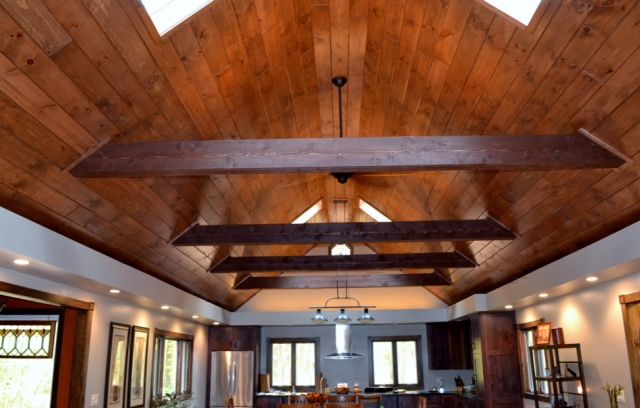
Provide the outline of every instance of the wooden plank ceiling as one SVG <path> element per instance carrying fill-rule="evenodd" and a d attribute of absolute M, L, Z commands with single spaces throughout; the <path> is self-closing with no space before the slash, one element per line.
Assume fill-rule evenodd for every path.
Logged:
<path fill-rule="evenodd" d="M 390 244 L 371 244 L 378 253 L 458 251 L 480 264 L 477 268 L 450 269 L 453 285 L 426 288 L 449 304 L 474 293 L 490 290 L 640 219 L 640 50 L 640 6 L 640 2 L 628 0 L 545 0 L 531 25 L 525 30 L 473 0 L 218 0 L 161 40 L 150 27 L 147 17 L 135 0 L 3 0 L 0 4 L 0 205 L 232 311 L 257 292 L 253 290 L 233 290 L 233 274 L 209 274 L 207 270 L 228 252 L 237 256 L 304 255 L 311 246 L 174 247 L 167 242 L 193 225 L 288 223 L 321 198 L 325 207 L 311 222 L 372 221 L 356 207 L 360 196 L 395 221 L 494 218 L 519 235 L 515 241 Z M 577 170 L 526 172 L 450 171 L 387 175 L 356 175 L 344 186 L 327 174 L 229 175 L 189 178 L 77 179 L 69 174 L 68 167 L 106 142 L 297 137 L 332 137 L 338 134 L 337 96 L 329 79 L 337 74 L 349 77 L 345 92 L 346 137 L 361 136 L 503 134 L 574 134 L 581 126 L 635 160 L 616 170 Z M 347 199 L 346 211 L 336 211 L 335 198 Z"/>

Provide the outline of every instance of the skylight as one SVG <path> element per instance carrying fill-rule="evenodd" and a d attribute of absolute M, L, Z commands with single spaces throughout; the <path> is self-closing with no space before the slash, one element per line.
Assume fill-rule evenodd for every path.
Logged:
<path fill-rule="evenodd" d="M 322 208 L 322 200 L 320 200 L 302 213 L 302 214 L 293 221 L 292 220 L 292 224 L 302 224 L 306 223 L 318 213 Z"/>
<path fill-rule="evenodd" d="M 542 0 L 483 0 L 487 3 L 521 23 L 527 25 L 530 23 Z"/>
<path fill-rule="evenodd" d="M 359 203 L 359 208 L 372 218 L 378 222 L 391 222 L 391 220 L 370 204 L 360 198 Z"/>
<path fill-rule="evenodd" d="M 214 0 L 141 0 L 154 25 L 161 36 L 165 34 L 196 13 L 204 7 L 211 3 Z"/>

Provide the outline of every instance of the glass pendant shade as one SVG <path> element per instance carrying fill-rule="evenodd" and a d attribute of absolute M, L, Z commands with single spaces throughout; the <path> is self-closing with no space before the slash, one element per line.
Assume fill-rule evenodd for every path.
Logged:
<path fill-rule="evenodd" d="M 317 308 L 315 316 L 311 318 L 311 322 L 315 324 L 323 324 L 327 322 L 328 321 L 322 314 L 321 309 L 318 309 Z"/>
<path fill-rule="evenodd" d="M 375 321 L 375 320 L 369 313 L 369 312 L 368 308 L 365 308 L 364 311 L 363 315 L 356 320 L 361 323 L 371 323 Z"/>
<path fill-rule="evenodd" d="M 351 322 L 353 320 L 347 316 L 345 312 L 345 309 L 340 309 L 340 313 L 334 320 L 334 322 L 338 323 L 347 324 Z"/>

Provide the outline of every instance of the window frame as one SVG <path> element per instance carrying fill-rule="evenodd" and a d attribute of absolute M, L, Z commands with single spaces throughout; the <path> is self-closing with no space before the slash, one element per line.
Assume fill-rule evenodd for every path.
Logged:
<path fill-rule="evenodd" d="M 174 340 L 178 342 L 178 356 L 176 364 L 176 395 L 181 396 L 192 395 L 193 371 L 194 336 L 186 334 L 168 331 L 155 328 L 154 333 L 153 352 L 152 389 L 152 399 L 160 397 L 164 398 L 166 394 L 162 394 L 163 385 L 162 378 L 162 372 L 164 368 L 164 360 L 161 358 L 165 353 L 159 349 L 158 340 Z M 188 351 L 187 362 L 188 366 L 186 376 L 186 387 L 183 386 L 185 380 L 182 375 L 182 368 L 185 362 L 184 355 L 184 345 L 188 344 Z M 179 392 L 183 387 L 185 391 Z"/>
<path fill-rule="evenodd" d="M 545 322 L 544 318 L 539 319 L 539 320 L 518 324 L 517 328 L 518 330 L 518 341 L 520 368 L 520 374 L 522 391 L 522 395 L 524 399 L 536 400 L 533 392 L 528 391 L 528 385 L 531 373 L 531 368 L 528 363 L 530 355 L 526 338 L 528 332 L 533 332 L 533 337 L 535 340 L 538 325 Z M 538 399 L 543 402 L 550 402 L 550 395 L 540 393 Z M 544 353 L 543 351 L 547 367 L 549 358 L 545 351 Z M 532 364 L 536 364 L 533 361 Z M 524 341 L 522 340 L 524 336 Z"/>
<path fill-rule="evenodd" d="M 296 386 L 296 349 L 295 345 L 299 343 L 313 343 L 315 348 L 315 378 L 318 378 L 320 374 L 320 337 L 297 337 L 295 338 L 267 338 L 267 371 L 272 379 L 273 360 L 272 349 L 273 344 L 281 344 L 283 343 L 292 345 L 291 349 L 292 355 L 291 373 L 292 385 L 290 386 L 278 386 L 270 385 L 275 389 L 287 391 L 291 391 L 294 386 L 297 391 L 314 391 L 316 388 L 315 384 L 311 386 Z"/>
<path fill-rule="evenodd" d="M 369 355 L 371 356 L 369 359 L 369 383 L 372 387 L 381 386 L 393 386 L 394 388 L 415 389 L 424 389 L 423 363 L 422 354 L 422 336 L 418 335 L 413 336 L 372 336 L 368 337 Z M 417 374 L 418 384 L 398 384 L 398 378 L 397 343 L 400 341 L 414 341 L 416 344 L 416 356 Z M 374 365 L 373 342 L 388 342 L 392 342 L 392 353 L 394 376 L 394 384 L 374 384 Z"/>

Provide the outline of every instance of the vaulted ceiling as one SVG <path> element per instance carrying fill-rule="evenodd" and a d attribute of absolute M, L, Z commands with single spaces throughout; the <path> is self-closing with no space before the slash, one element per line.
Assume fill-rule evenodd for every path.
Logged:
<path fill-rule="evenodd" d="M 640 88 L 640 2 L 628 0 L 544 0 L 532 23 L 525 29 L 474 0 L 217 0 L 161 39 L 137 0 L 3 0 L 0 4 L 0 205 L 221 306 L 234 310 L 256 293 L 232 290 L 234 275 L 206 272 L 222 249 L 214 247 L 174 247 L 168 242 L 193 224 L 288 223 L 317 201 L 324 200 L 323 210 L 309 222 L 370 221 L 356 206 L 360 196 L 394 220 L 471 219 L 492 216 L 519 235 L 512 241 L 371 245 L 379 253 L 442 251 L 454 248 L 478 262 L 477 268 L 450 270 L 453 286 L 426 288 L 447 303 L 497 287 L 640 219 Z M 455 171 L 381 175 L 356 175 L 344 186 L 327 174 L 241 175 L 182 178 L 110 179 L 75 179 L 67 170 L 108 141 L 335 137 L 338 132 L 338 97 L 329 80 L 336 75 L 346 75 L 345 114 L 347 137 L 408 135 L 523 134 L 555 135 L 573 133 L 582 126 L 633 159 L 621 169 L 520 172 Z M 309 245 L 232 247 L 233 255 L 302 255 L 311 249 Z M 346 211 L 336 211 L 333 199 L 347 199 Z"/>

